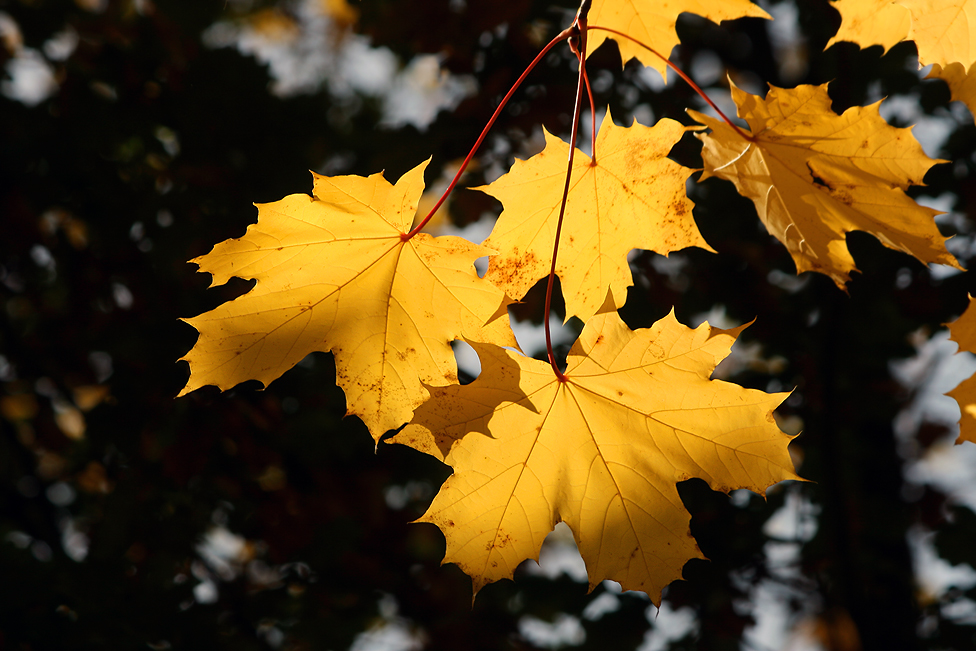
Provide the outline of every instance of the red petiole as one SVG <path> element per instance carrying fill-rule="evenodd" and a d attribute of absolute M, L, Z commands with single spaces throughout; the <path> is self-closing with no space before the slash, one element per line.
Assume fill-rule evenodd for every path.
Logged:
<path fill-rule="evenodd" d="M 457 171 L 449 186 L 429 213 L 420 223 L 409 232 L 401 235 L 401 241 L 406 242 L 419 232 L 430 220 L 453 190 L 463 173 L 502 111 L 521 84 L 546 54 L 558 43 L 569 38 L 572 34 L 567 30 L 555 37 L 542 49 L 524 71 L 501 101 L 468 154 Z"/>
<path fill-rule="evenodd" d="M 717 113 L 720 117 L 742 137 L 751 141 L 752 137 L 736 126 L 690 77 L 663 55 L 641 41 L 615 29 L 598 26 L 588 26 L 586 20 L 590 2 L 583 0 L 573 25 L 559 34 L 544 47 L 527 67 L 501 101 L 463 162 L 446 190 L 426 217 L 408 233 L 401 234 L 401 240 L 406 242 L 419 232 L 429 221 L 451 193 L 470 162 L 511 97 L 544 56 L 558 43 L 568 39 L 571 48 L 579 60 L 579 69 L 566 176 L 557 223 L 550 270 L 548 277 L 544 313 L 544 326 L 548 361 L 558 381 L 565 382 L 568 378 L 558 367 L 553 349 L 549 320 L 559 242 L 567 204 L 575 153 L 584 88 L 588 94 L 591 116 L 591 141 L 592 161 L 596 161 L 596 125 L 595 104 L 586 67 L 586 36 L 589 30 L 601 30 L 630 40 L 660 58 L 700 95 Z"/>
<path fill-rule="evenodd" d="M 595 104 L 589 78 L 587 72 L 583 63 L 581 63 L 582 72 L 586 87 L 590 106 L 591 118 L 591 162 L 596 163 L 596 138 L 597 136 L 596 125 Z"/>
<path fill-rule="evenodd" d="M 627 39 L 649 51 L 660 59 L 686 82 L 716 111 L 719 116 L 745 140 L 752 141 L 753 137 L 743 131 L 728 118 L 725 114 L 703 91 L 688 75 L 673 63 L 669 59 L 641 41 L 615 29 L 599 26 L 588 26 L 587 30 L 598 30 L 608 32 Z"/>
<path fill-rule="evenodd" d="M 567 376 L 561 371 L 556 363 L 551 338 L 550 318 L 551 302 L 555 276 L 556 263 L 562 226 L 564 219 L 572 173 L 584 87 L 590 89 L 585 69 L 586 51 L 586 13 L 589 3 L 584 0 L 583 4 L 572 27 L 576 33 L 570 40 L 570 46 L 579 59 L 579 68 L 576 97 L 575 101 L 566 176 L 557 223 L 546 293 L 543 319 L 548 360 L 558 382 L 567 382 Z M 595 111 L 593 111 L 592 94 L 590 96 L 594 128 L 593 153 L 595 159 Z"/>

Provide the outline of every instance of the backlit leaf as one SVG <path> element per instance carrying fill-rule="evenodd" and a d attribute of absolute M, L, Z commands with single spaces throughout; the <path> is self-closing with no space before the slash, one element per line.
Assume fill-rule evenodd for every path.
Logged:
<path fill-rule="evenodd" d="M 907 38 L 911 24 L 910 13 L 905 7 L 890 0 L 838 0 L 832 4 L 841 13 L 842 21 L 837 33 L 827 44 L 827 48 L 839 41 L 848 41 L 857 43 L 862 49 L 875 45 L 881 45 L 885 52 L 899 42 Z"/>
<path fill-rule="evenodd" d="M 838 41 L 851 41 L 863 48 L 881 44 L 886 50 L 902 40 L 912 40 L 916 44 L 920 66 L 935 64 L 945 67 L 954 62 L 962 63 L 966 69 L 976 62 L 976 0 L 839 0 L 833 4 L 842 15 L 842 23 L 836 35 L 828 42 L 827 47 Z"/>
<path fill-rule="evenodd" d="M 673 48 L 679 41 L 675 26 L 679 15 L 684 12 L 693 13 L 716 22 L 744 17 L 771 18 L 768 14 L 750 0 L 594 0 L 588 16 L 588 25 L 607 27 L 623 32 L 649 46 L 665 57 L 669 57 Z M 630 40 L 599 30 L 591 30 L 588 36 L 588 51 L 593 52 L 607 39 L 616 40 L 623 64 L 636 57 L 643 65 L 657 69 L 664 77 L 667 66 L 661 59 Z"/>
<path fill-rule="evenodd" d="M 934 64 L 927 78 L 939 78 L 946 82 L 951 92 L 951 100 L 964 102 L 972 115 L 976 117 L 976 62 L 968 70 L 960 63 L 952 63 L 943 68 L 938 64 Z"/>
<path fill-rule="evenodd" d="M 575 315 L 585 320 L 597 312 L 611 290 L 615 307 L 623 306 L 628 288 L 633 282 L 626 254 L 637 247 L 665 254 L 694 245 L 709 250 L 692 217 L 693 203 L 686 197 L 685 184 L 692 171 L 666 157 L 687 129 L 671 119 L 663 119 L 651 128 L 636 123 L 627 128 L 615 126 L 608 111 L 596 141 L 597 161 L 577 150 L 555 272 L 560 278 L 568 316 Z M 525 161 L 516 161 L 510 172 L 481 190 L 500 200 L 505 208 L 484 245 L 499 252 L 491 257 L 486 277 L 515 299 L 521 299 L 536 282 L 549 274 L 561 199 L 565 182 L 569 145 L 546 132 L 546 150 Z"/>
<path fill-rule="evenodd" d="M 802 86 L 791 90 L 772 87 L 765 100 L 732 86 L 738 113 L 751 127 L 745 138 L 722 121 L 689 110 L 689 114 L 713 130 L 703 137 L 704 179 L 713 176 L 732 181 L 742 195 L 751 199 L 768 231 L 787 246 L 799 272 L 816 271 L 829 275 L 841 288 L 850 279 L 849 272 L 856 269 L 845 240 L 847 232 L 858 230 L 871 233 L 887 247 L 913 255 L 924 263 L 933 262 L 962 268 L 948 251 L 933 219 L 938 212 L 915 203 L 904 191 L 911 185 L 920 185 L 927 170 L 939 161 L 927 157 L 909 129 L 890 127 L 878 113 L 878 103 L 867 107 L 852 107 L 839 116 L 832 111 L 826 86 Z"/>
<path fill-rule="evenodd" d="M 954 389 L 947 394 L 958 402 L 961 411 L 960 424 L 960 433 L 956 443 L 968 441 L 976 444 L 976 375 L 963 381 Z M 971 295 L 968 307 L 957 320 L 949 325 L 951 339 L 959 345 L 960 352 L 976 353 L 976 308 L 973 307 L 974 300 Z"/>
<path fill-rule="evenodd" d="M 448 540 L 445 562 L 455 563 L 473 578 L 475 593 L 488 583 L 509 577 L 523 559 L 537 558 L 544 538 L 560 520 L 569 524 L 586 565 L 591 588 L 606 578 L 617 581 L 626 589 L 646 591 L 657 604 L 663 587 L 679 577 L 687 560 L 703 557 L 689 531 L 690 516 L 678 496 L 677 483 L 697 476 L 719 491 L 747 488 L 761 494 L 776 481 L 798 479 L 786 448 L 791 438 L 778 429 L 771 414 L 787 394 L 768 394 L 710 378 L 717 363 L 726 356 L 739 330 L 724 331 L 704 324 L 693 330 L 678 323 L 672 313 L 649 328 L 631 332 L 614 311 L 591 318 L 569 356 L 566 382 L 558 381 L 549 365 L 508 351 L 475 344 L 485 365 L 479 378 L 467 386 L 432 389 L 432 399 L 417 410 L 414 420 L 392 439 L 441 458 L 454 469 L 421 521 L 436 524 Z"/>
<path fill-rule="evenodd" d="M 920 65 L 937 64 L 945 66 L 957 61 L 968 67 L 976 61 L 976 0 L 898 0 L 899 4 L 905 6 L 911 14 L 911 28 L 908 37 L 915 41 L 918 49 Z"/>
<path fill-rule="evenodd" d="M 184 358 L 190 363 L 191 375 L 180 396 L 210 383 L 225 390 L 252 378 L 266 385 L 313 351 L 334 352 L 338 383 L 346 395 L 348 412 L 363 419 L 375 439 L 410 419 L 414 408 L 429 395 L 422 385 L 441 386 L 457 382 L 457 369 L 450 341 L 462 337 L 515 347 L 505 308 L 509 301 L 502 291 L 478 277 L 472 262 L 492 251 L 457 237 L 432 237 L 421 232 L 404 243 L 400 236 L 409 231 L 422 190 L 425 163 L 409 171 L 393 187 L 381 175 L 329 177 L 314 175 L 314 196 L 292 195 L 274 203 L 259 205 L 259 219 L 242 238 L 226 241 L 192 262 L 213 276 L 212 285 L 221 285 L 234 276 L 258 281 L 250 292 L 203 315 L 185 320 L 201 333 L 198 342 Z"/>

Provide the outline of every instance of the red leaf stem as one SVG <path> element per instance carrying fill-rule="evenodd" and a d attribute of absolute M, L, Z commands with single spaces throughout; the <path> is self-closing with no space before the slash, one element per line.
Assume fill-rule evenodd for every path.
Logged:
<path fill-rule="evenodd" d="M 426 217 L 408 233 L 401 235 L 401 241 L 408 241 L 426 225 L 453 190 L 461 176 L 509 100 L 525 79 L 546 54 L 558 43 L 569 38 L 571 34 L 564 31 L 551 40 L 537 55 L 516 81 L 508 92 L 503 98 L 468 154 L 457 171 L 451 183 Z"/>
<path fill-rule="evenodd" d="M 702 90 L 687 74 L 673 63 L 669 59 L 641 41 L 615 29 L 599 26 L 589 26 L 585 29 L 605 31 L 627 39 L 644 48 L 662 60 L 686 82 L 717 112 L 720 117 L 744 139 L 751 142 L 753 138 L 742 130 L 728 118 L 725 114 Z"/>
<path fill-rule="evenodd" d="M 596 139 L 597 135 L 595 109 L 595 104 L 590 82 L 582 57 L 580 63 L 583 74 L 584 79 L 589 100 L 591 115 L 591 159 L 592 163 L 596 164 Z"/>
<path fill-rule="evenodd" d="M 546 347 L 549 363 L 558 381 L 563 382 L 567 381 L 567 376 L 561 371 L 556 363 L 552 344 L 550 322 L 551 301 L 554 284 L 556 263 L 562 226 L 564 219 L 570 185 L 574 159 L 584 87 L 588 87 L 585 67 L 586 43 L 585 36 L 581 36 L 576 43 L 571 39 L 570 44 L 579 59 L 579 71 L 570 142 L 566 176 L 554 241 L 550 272 L 548 278 L 543 319 L 546 342 Z M 578 18 L 574 25 L 581 29 L 581 34 L 585 35 L 586 26 L 585 19 Z"/>

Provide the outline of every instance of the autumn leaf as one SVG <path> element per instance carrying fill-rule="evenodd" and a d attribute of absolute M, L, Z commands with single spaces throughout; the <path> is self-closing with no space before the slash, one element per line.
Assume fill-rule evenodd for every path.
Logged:
<path fill-rule="evenodd" d="M 920 65 L 938 64 L 944 67 L 954 62 L 959 62 L 968 67 L 976 61 L 976 0 L 899 0 L 899 4 L 907 8 L 911 15 L 911 27 L 908 38 L 914 40 L 918 49 Z"/>
<path fill-rule="evenodd" d="M 400 235 L 409 231 L 423 187 L 423 163 L 406 174 L 393 186 L 380 175 L 327 177 L 314 174 L 313 196 L 298 194 L 258 207 L 259 217 L 242 238 L 226 241 L 192 262 L 213 276 L 212 286 L 225 283 L 232 277 L 257 280 L 252 291 L 207 313 L 185 320 L 201 333 L 198 342 L 184 358 L 190 363 L 191 375 L 180 396 L 208 384 L 225 390 L 251 378 L 267 385 L 312 351 L 334 352 L 338 383 L 346 394 L 348 413 L 360 416 L 376 439 L 411 419 L 413 409 L 429 395 L 422 385 L 441 386 L 456 382 L 456 362 L 449 342 L 460 337 L 515 347 L 505 308 L 510 301 L 499 289 L 478 277 L 472 262 L 493 251 L 456 237 L 432 237 L 421 232 L 405 242 Z"/>
<path fill-rule="evenodd" d="M 948 251 L 933 219 L 938 212 L 919 205 L 904 192 L 911 185 L 920 185 L 927 170 L 938 161 L 928 158 L 908 128 L 893 128 L 880 117 L 878 103 L 867 107 L 852 107 L 839 116 L 832 111 L 826 86 L 802 86 L 791 90 L 772 87 L 765 100 L 744 92 L 733 85 L 732 91 L 739 115 L 747 121 L 752 131 L 744 136 L 725 123 L 691 110 L 690 115 L 713 130 L 703 137 L 704 179 L 713 176 L 732 181 L 742 195 L 751 199 L 768 231 L 787 246 L 799 272 L 816 271 L 829 275 L 841 288 L 856 268 L 844 237 L 853 229 L 871 233 L 887 247 L 913 255 L 924 263 L 932 262 L 962 268 Z"/>
<path fill-rule="evenodd" d="M 727 355 L 740 329 L 725 331 L 704 324 L 695 329 L 684 327 L 671 314 L 649 328 L 631 332 L 614 311 L 591 318 L 570 353 L 565 383 L 558 380 L 548 364 L 505 350 L 474 344 L 483 360 L 482 374 L 470 385 L 432 389 L 432 399 L 418 409 L 412 422 L 392 439 L 441 458 L 454 469 L 421 521 L 438 525 L 447 540 L 445 563 L 454 563 L 472 577 L 475 594 L 487 583 L 510 577 L 523 559 L 537 558 L 544 538 L 560 520 L 569 524 L 586 565 L 591 589 L 605 578 L 618 581 L 624 589 L 643 590 L 658 604 L 661 589 L 679 577 L 688 559 L 703 557 L 689 531 L 690 516 L 681 503 L 676 483 L 697 476 L 719 491 L 747 488 L 762 494 L 772 483 L 797 478 L 787 448 L 791 438 L 778 429 L 771 413 L 788 394 L 768 394 L 709 378 L 717 363 Z"/>
<path fill-rule="evenodd" d="M 633 282 L 626 254 L 639 247 L 664 254 L 694 245 L 709 250 L 692 217 L 693 203 L 686 197 L 685 184 L 692 171 L 667 158 L 670 151 L 687 129 L 677 122 L 664 118 L 651 128 L 635 123 L 629 128 L 615 126 L 609 111 L 601 124 L 596 144 L 596 162 L 581 152 L 576 153 L 556 267 L 566 304 L 567 317 L 575 315 L 585 320 L 597 312 L 611 290 L 615 307 L 623 306 L 628 288 Z M 546 132 L 546 149 L 526 161 L 517 160 L 508 174 L 479 189 L 500 200 L 505 207 L 484 245 L 499 252 L 490 258 L 487 278 L 515 299 L 521 299 L 538 280 L 549 275 L 556 229 L 565 182 L 569 145 Z"/>
<path fill-rule="evenodd" d="M 673 0 L 667 3 L 656 0 L 594 0 L 588 15 L 588 25 L 611 28 L 623 32 L 653 48 L 664 57 L 668 57 L 679 40 L 675 27 L 678 16 L 684 12 L 693 13 L 716 22 L 744 17 L 772 18 L 751 0 Z M 666 78 L 667 64 L 657 57 L 632 41 L 600 30 L 591 30 L 588 35 L 588 51 L 593 52 L 607 39 L 616 40 L 624 65 L 634 57 L 644 65 L 656 69 Z"/>
<path fill-rule="evenodd" d="M 835 5 L 842 17 L 841 26 L 836 35 L 828 42 L 827 47 L 838 41 L 851 41 L 863 48 L 881 44 L 886 50 L 902 40 L 913 40 L 917 48 L 920 67 L 934 63 L 944 67 L 956 62 L 962 63 L 966 69 L 976 62 L 976 0 L 838 0 Z"/>
<path fill-rule="evenodd" d="M 952 101 L 961 101 L 967 106 L 971 114 L 976 118 L 976 63 L 972 64 L 967 71 L 963 64 L 956 62 L 943 67 L 938 64 L 933 64 L 930 72 L 927 78 L 931 79 L 935 78 L 942 79 L 949 87 Z"/>
<path fill-rule="evenodd" d="M 946 82 L 949 87 L 952 101 L 961 101 L 966 105 L 972 115 L 976 117 L 976 62 L 967 70 L 963 64 L 957 62 L 948 65 L 944 68 L 938 64 L 934 64 L 927 78 L 939 78 Z"/>
<path fill-rule="evenodd" d="M 960 434 L 957 440 L 957 445 L 967 441 L 976 443 L 976 375 L 963 381 L 954 389 L 947 394 L 958 402 L 961 412 L 960 423 Z M 950 339 L 956 342 L 959 346 L 960 352 L 976 353 L 976 308 L 973 307 L 974 299 L 970 295 L 968 307 L 958 319 L 949 325 Z"/>
<path fill-rule="evenodd" d="M 875 45 L 881 45 L 885 52 L 898 43 L 907 38 L 911 25 L 911 15 L 905 7 L 890 0 L 838 0 L 832 4 L 841 14 L 842 20 L 839 30 L 827 44 L 825 49 L 840 41 L 856 42 L 862 49 Z"/>

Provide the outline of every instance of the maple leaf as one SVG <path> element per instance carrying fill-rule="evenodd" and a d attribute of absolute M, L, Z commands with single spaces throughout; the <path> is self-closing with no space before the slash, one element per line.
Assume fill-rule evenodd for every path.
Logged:
<path fill-rule="evenodd" d="M 958 402 L 961 412 L 960 423 L 960 433 L 956 443 L 960 444 L 967 440 L 976 444 L 976 375 L 963 381 L 954 389 L 947 394 Z M 950 338 L 958 344 L 961 352 L 976 353 L 976 310 L 973 298 L 970 294 L 969 304 L 963 314 L 953 323 L 949 324 Z"/>
<path fill-rule="evenodd" d="M 713 176 L 732 181 L 742 195 L 752 200 L 765 227 L 789 249 L 799 273 L 814 270 L 830 276 L 841 289 L 855 267 L 844 237 L 854 229 L 871 233 L 887 247 L 913 255 L 924 263 L 934 262 L 962 269 L 947 249 L 932 217 L 939 212 L 919 205 L 904 192 L 911 185 L 920 185 L 927 170 L 938 161 L 926 156 L 908 128 L 893 128 L 880 117 L 877 103 L 867 107 L 852 107 L 839 116 L 832 111 L 826 85 L 781 89 L 772 86 L 765 100 L 731 86 L 739 116 L 747 121 L 752 131 L 744 136 L 725 123 L 692 110 L 688 113 L 713 131 L 703 137 L 704 179 Z"/>
<path fill-rule="evenodd" d="M 918 51 L 920 65 L 938 64 L 944 67 L 954 62 L 963 63 L 967 68 L 976 61 L 976 0 L 899 0 L 899 4 L 907 8 L 911 15 L 911 28 L 908 37 L 915 41 Z"/>
<path fill-rule="evenodd" d="M 478 277 L 472 262 L 492 251 L 457 237 L 433 237 L 420 232 L 405 242 L 400 236 L 409 231 L 423 187 L 424 162 L 390 185 L 380 173 L 369 176 L 314 177 L 313 196 L 298 194 L 258 207 L 259 217 L 243 237 L 218 244 L 212 251 L 191 261 L 213 276 L 212 287 L 235 277 L 257 280 L 252 291 L 205 314 L 184 320 L 201 332 L 198 341 L 184 359 L 190 363 L 191 375 L 180 396 L 210 383 L 225 390 L 251 378 L 267 385 L 312 351 L 334 352 L 338 383 L 346 395 L 348 412 L 362 418 L 376 441 L 388 430 L 405 423 L 428 395 L 422 384 L 440 386 L 458 381 L 455 359 L 449 342 L 460 337 L 516 347 L 504 309 L 510 302 L 498 288 Z"/>
<path fill-rule="evenodd" d="M 482 374 L 470 385 L 432 389 L 432 399 L 417 409 L 413 421 L 392 439 L 442 459 L 454 469 L 420 521 L 438 525 L 448 542 L 444 562 L 454 563 L 472 577 L 475 595 L 487 583 L 509 577 L 523 559 L 537 558 L 544 538 L 560 520 L 569 524 L 586 565 L 591 589 L 605 578 L 618 581 L 624 589 L 645 590 L 657 604 L 662 588 L 679 577 L 686 560 L 703 557 L 689 531 L 690 514 L 683 507 L 676 484 L 696 476 L 722 492 L 744 487 L 762 494 L 768 486 L 785 479 L 797 479 L 787 448 L 791 437 L 778 430 L 771 413 L 788 394 L 770 394 L 709 378 L 717 363 L 726 356 L 741 328 L 725 331 L 704 324 L 693 330 L 678 323 L 672 313 L 647 329 L 630 331 L 615 312 L 599 314 L 589 321 L 570 353 L 565 383 L 558 381 L 549 364 L 485 345 L 473 344 L 483 359 Z"/>
<path fill-rule="evenodd" d="M 594 0 L 588 15 L 588 25 L 611 28 L 623 32 L 653 48 L 664 57 L 668 57 L 679 40 L 675 27 L 679 14 L 689 12 L 716 22 L 744 17 L 772 18 L 751 0 L 674 0 L 668 3 L 657 0 Z M 616 41 L 624 64 L 634 57 L 644 65 L 656 69 L 666 79 L 667 64 L 642 47 L 629 40 L 595 29 L 588 34 L 588 51 L 593 52 L 608 38 Z"/>
<path fill-rule="evenodd" d="M 841 13 L 842 21 L 837 33 L 827 44 L 825 49 L 840 41 L 848 41 L 856 43 L 863 49 L 874 45 L 881 45 L 885 52 L 908 36 L 911 25 L 911 17 L 907 8 L 890 0 L 838 0 L 832 4 Z"/>
<path fill-rule="evenodd" d="M 976 116 L 976 62 L 967 69 L 963 64 L 956 62 L 943 67 L 938 64 L 934 64 L 927 78 L 935 78 L 942 79 L 949 87 L 952 101 L 961 101 L 967 106 L 973 116 Z"/>
<path fill-rule="evenodd" d="M 580 151 L 576 152 L 556 267 L 566 304 L 567 318 L 575 314 L 584 321 L 597 312 L 611 290 L 615 308 L 624 305 L 627 289 L 633 282 L 626 254 L 636 247 L 664 254 L 694 245 L 709 250 L 692 217 L 693 203 L 686 197 L 685 184 L 692 171 L 667 158 L 671 149 L 687 129 L 675 120 L 663 119 L 652 128 L 635 123 L 630 128 L 617 127 L 608 111 L 602 123 L 596 143 L 597 158 L 595 162 Z M 526 161 L 516 160 L 510 172 L 489 185 L 476 188 L 500 200 L 505 207 L 484 245 L 500 252 L 490 258 L 486 277 L 515 299 L 521 299 L 538 280 L 548 276 L 566 174 L 569 145 L 545 131 L 546 148 Z"/>
<path fill-rule="evenodd" d="M 967 68 L 976 62 L 976 0 L 838 0 L 835 5 L 842 17 L 841 26 L 836 35 L 827 43 L 827 47 L 838 41 L 851 41 L 863 48 L 881 44 L 885 51 L 900 41 L 908 39 L 915 41 L 920 65 L 938 64 L 943 67 L 955 62 L 962 63 Z"/>

